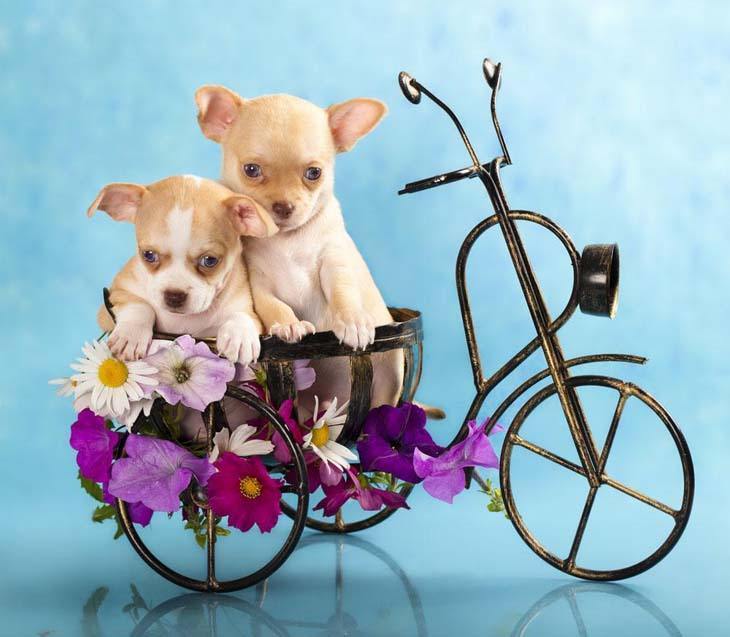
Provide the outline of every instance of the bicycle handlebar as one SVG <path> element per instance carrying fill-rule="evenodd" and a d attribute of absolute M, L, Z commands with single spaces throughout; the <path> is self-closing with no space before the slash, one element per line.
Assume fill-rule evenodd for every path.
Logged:
<path fill-rule="evenodd" d="M 399 84 L 404 97 L 413 104 L 419 104 L 424 94 L 447 114 L 455 125 L 472 160 L 473 164 L 468 167 L 408 183 L 398 193 L 399 195 L 413 193 L 475 176 L 489 165 L 480 162 L 464 129 L 457 117 L 447 105 L 406 72 L 400 72 L 398 78 Z M 489 58 L 485 58 L 482 65 L 482 69 L 485 79 L 491 90 L 491 112 L 493 124 L 503 153 L 503 164 L 511 165 L 511 159 L 503 137 L 496 113 L 496 98 L 501 82 L 501 63 L 494 63 Z"/>

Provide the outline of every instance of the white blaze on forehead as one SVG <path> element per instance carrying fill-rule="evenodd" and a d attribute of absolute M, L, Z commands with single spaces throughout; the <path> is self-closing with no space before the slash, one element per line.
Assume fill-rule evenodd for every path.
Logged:
<path fill-rule="evenodd" d="M 168 234 L 167 241 L 170 253 L 173 258 L 187 258 L 192 229 L 193 209 L 189 208 L 182 210 L 176 206 L 169 213 L 167 217 L 167 226 Z"/>

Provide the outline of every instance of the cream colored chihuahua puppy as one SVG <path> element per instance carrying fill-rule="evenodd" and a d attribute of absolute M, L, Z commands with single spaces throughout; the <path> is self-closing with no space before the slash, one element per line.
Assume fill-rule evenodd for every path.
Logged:
<path fill-rule="evenodd" d="M 391 323 L 392 317 L 364 261 L 345 228 L 341 210 L 333 191 L 335 154 L 351 149 L 360 138 L 372 130 L 386 113 L 386 106 L 378 100 L 363 98 L 355 99 L 323 109 L 302 99 L 285 94 L 246 99 L 221 86 L 202 86 L 196 93 L 199 123 L 204 135 L 222 145 L 222 182 L 233 190 L 251 196 L 271 214 L 280 232 L 267 239 L 246 240 L 246 259 L 249 269 L 255 308 L 268 333 L 294 343 L 310 332 L 330 330 L 352 349 L 363 349 L 373 342 L 375 326 Z M 402 383 L 402 352 L 396 351 L 374 356 L 373 405 L 396 402 Z M 317 364 L 317 385 L 312 390 L 327 398 L 335 394 L 342 402 L 349 394 L 348 372 L 342 368 L 343 361 L 326 361 Z"/>
<path fill-rule="evenodd" d="M 215 336 L 219 353 L 235 363 L 248 364 L 256 361 L 260 352 L 261 323 L 254 312 L 240 236 L 266 237 L 278 231 L 270 216 L 249 197 L 235 193 L 216 182 L 191 176 L 174 176 L 148 186 L 115 183 L 105 186 L 88 209 L 89 217 L 99 208 L 115 220 L 135 223 L 138 250 L 112 282 L 110 299 L 116 318 L 116 326 L 104 307 L 99 312 L 99 323 L 103 330 L 111 331 L 108 342 L 112 352 L 123 359 L 132 360 L 145 356 L 152 339 L 153 329 L 176 334 L 189 334 L 195 337 Z"/>

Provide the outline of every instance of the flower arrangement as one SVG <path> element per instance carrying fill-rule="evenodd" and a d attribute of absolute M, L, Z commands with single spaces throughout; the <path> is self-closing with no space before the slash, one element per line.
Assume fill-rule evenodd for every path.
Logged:
<path fill-rule="evenodd" d="M 271 404 L 264 368 L 238 366 L 212 352 L 207 344 L 184 335 L 173 341 L 154 341 L 146 358 L 131 363 L 116 358 L 103 340 L 85 344 L 70 377 L 53 380 L 61 396 L 73 396 L 77 419 L 71 426 L 70 445 L 75 451 L 80 485 L 98 504 L 91 517 L 97 522 L 115 518 L 115 498 L 125 501 L 132 522 L 146 527 L 155 513 L 181 514 L 186 528 L 192 530 L 199 545 L 205 546 L 207 535 L 207 507 L 215 517 L 217 535 L 228 535 L 230 530 L 219 525 L 225 518 L 229 527 L 249 532 L 255 525 L 262 534 L 271 531 L 280 519 L 282 487 L 294 480 L 291 454 L 280 434 L 262 417 L 236 421 L 228 413 L 228 426 L 215 434 L 211 451 L 200 435 L 185 430 L 187 416 L 223 399 L 229 382 Z M 447 449 L 435 443 L 426 429 L 426 414 L 417 404 L 385 405 L 370 410 L 354 450 L 337 442 L 345 422 L 348 404 L 340 404 L 335 396 L 325 404 L 315 397 L 314 414 L 302 423 L 295 418 L 295 404 L 290 400 L 273 406 L 304 453 L 310 494 L 320 490 L 323 497 L 312 507 L 326 517 L 335 516 L 348 501 L 355 501 L 368 513 L 388 508 L 409 508 L 403 493 L 411 485 L 422 482 L 427 493 L 449 504 L 466 486 L 465 470 L 472 467 L 497 468 L 499 462 L 486 432 L 487 423 L 469 422 L 466 438 Z M 294 382 L 298 392 L 313 386 L 316 374 L 306 360 L 294 363 Z M 488 481 L 482 483 L 490 511 L 504 511 L 499 491 Z M 272 466 L 278 467 L 282 477 L 272 477 Z"/>

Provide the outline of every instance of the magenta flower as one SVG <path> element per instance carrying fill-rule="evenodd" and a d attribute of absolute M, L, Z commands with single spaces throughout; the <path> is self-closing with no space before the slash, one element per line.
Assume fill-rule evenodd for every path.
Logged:
<path fill-rule="evenodd" d="M 404 403 L 399 407 L 384 405 L 371 410 L 366 418 L 363 428 L 364 438 L 358 442 L 357 446 L 363 471 L 381 471 L 389 473 L 400 479 L 410 483 L 419 483 L 419 478 L 413 467 L 413 455 L 417 447 L 426 453 L 437 455 L 443 450 L 433 440 L 425 428 L 426 422 L 426 415 L 423 409 L 410 403 Z"/>
<path fill-rule="evenodd" d="M 322 486 L 325 496 L 314 508 L 314 510 L 322 510 L 325 517 L 334 516 L 348 500 L 353 499 L 357 500 L 365 511 L 378 511 L 384 506 L 391 508 L 410 508 L 403 496 L 395 492 L 376 488 L 369 486 L 365 480 L 360 481 L 360 476 L 351 469 L 347 472 L 345 479 L 332 486 L 324 484 Z"/>
<path fill-rule="evenodd" d="M 77 415 L 77 420 L 71 427 L 70 446 L 78 451 L 76 460 L 82 476 L 92 481 L 104 483 L 109 480 L 111 467 L 114 455 L 114 450 L 119 440 L 119 434 L 108 429 L 103 418 L 94 414 L 90 409 L 84 409 Z"/>
<path fill-rule="evenodd" d="M 140 502 L 154 511 L 175 512 L 180 506 L 179 495 L 190 483 L 193 476 L 201 486 L 205 486 L 214 471 L 213 467 L 206 458 L 198 458 L 182 447 L 173 442 L 140 435 L 129 435 L 125 445 L 127 457 L 117 460 L 113 465 L 108 490 L 110 494 L 127 502 Z"/>
<path fill-rule="evenodd" d="M 173 404 L 180 402 L 184 405 L 198 411 L 203 411 L 208 404 L 223 399 L 228 381 L 232 381 L 235 375 L 235 366 L 229 361 L 214 354 L 205 342 L 196 342 L 191 336 L 185 335 L 178 338 L 168 347 L 161 349 L 144 360 L 159 371 L 155 376 L 159 384 L 154 388 L 168 403 Z"/>
<path fill-rule="evenodd" d="M 314 493 L 322 485 L 333 486 L 338 484 L 343 481 L 344 474 L 340 468 L 328 463 L 323 462 L 317 455 L 312 452 L 305 452 L 305 460 L 308 478 L 308 489 L 310 493 Z M 296 471 L 292 468 L 285 476 L 286 482 L 293 484 L 296 480 Z"/>
<path fill-rule="evenodd" d="M 453 498 L 465 488 L 465 476 L 464 469 L 470 467 L 499 468 L 499 460 L 485 432 L 489 420 L 485 420 L 481 425 L 477 426 L 476 421 L 469 421 L 468 426 L 468 435 L 463 441 L 446 450 L 437 457 L 431 457 L 417 448 L 414 454 L 414 468 L 419 477 L 424 479 L 423 485 L 425 490 L 433 497 L 449 503 L 453 503 Z M 493 434 L 503 429 L 497 425 L 492 430 Z"/>
<path fill-rule="evenodd" d="M 293 409 L 294 405 L 292 399 L 287 399 L 279 406 L 278 413 L 288 428 L 295 442 L 300 446 L 303 442 L 303 436 L 296 420 L 293 416 Z M 275 431 L 271 439 L 274 446 L 274 456 L 277 461 L 284 464 L 288 464 L 292 461 L 291 454 L 280 433 Z"/>
<path fill-rule="evenodd" d="M 255 523 L 262 532 L 270 532 L 276 524 L 281 513 L 281 481 L 272 479 L 269 475 L 262 461 L 255 457 L 244 458 L 225 451 L 214 464 L 218 471 L 208 480 L 208 500 L 213 513 L 218 516 L 228 516 L 228 524 L 245 532 L 251 529 Z"/>

